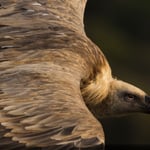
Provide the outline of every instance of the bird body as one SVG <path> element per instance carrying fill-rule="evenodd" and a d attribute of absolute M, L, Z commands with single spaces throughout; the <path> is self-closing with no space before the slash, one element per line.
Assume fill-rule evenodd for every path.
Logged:
<path fill-rule="evenodd" d="M 111 69 L 107 60 L 102 52 L 86 35 L 84 31 L 83 17 L 86 0 L 6 0 L 0 0 L 0 124 L 0 150 L 14 150 L 19 149 L 23 150 L 30 149 L 54 150 L 69 149 L 93 148 L 95 146 L 104 147 L 104 134 L 101 123 L 96 119 L 113 114 L 135 111 L 145 110 L 149 111 L 149 104 L 145 103 L 145 95 L 148 102 L 149 97 L 141 90 L 127 83 L 113 78 L 111 73 Z"/>

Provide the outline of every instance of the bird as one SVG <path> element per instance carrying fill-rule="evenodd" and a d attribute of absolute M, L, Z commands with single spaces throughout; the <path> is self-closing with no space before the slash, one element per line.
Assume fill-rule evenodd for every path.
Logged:
<path fill-rule="evenodd" d="M 131 84 L 113 77 L 110 66 L 105 56 L 98 46 L 95 45 L 87 36 L 85 32 L 83 18 L 87 0 L 0 0 L 0 149 L 3 150 L 56 150 L 79 150 L 84 149 L 88 150 L 97 149 L 104 149 L 105 145 L 105 137 L 103 129 L 99 119 L 108 116 L 128 114 L 133 112 L 150 113 L 150 96 L 139 88 Z"/>

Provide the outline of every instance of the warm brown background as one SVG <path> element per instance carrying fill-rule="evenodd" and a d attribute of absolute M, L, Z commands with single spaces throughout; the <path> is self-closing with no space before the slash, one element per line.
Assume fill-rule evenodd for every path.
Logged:
<path fill-rule="evenodd" d="M 87 35 L 98 45 L 99 45 L 109 61 L 113 71 L 113 75 L 120 79 L 127 81 L 134 84 L 143 89 L 150 94 L 150 0 L 92 0 L 88 0 L 88 4 L 86 10 L 85 25 L 87 31 Z M 106 136 L 106 140 L 107 144 L 139 144 L 150 145 L 150 115 L 142 114 L 137 114 L 133 115 L 120 118 L 111 119 L 107 119 L 103 120 L 103 124 Z"/>

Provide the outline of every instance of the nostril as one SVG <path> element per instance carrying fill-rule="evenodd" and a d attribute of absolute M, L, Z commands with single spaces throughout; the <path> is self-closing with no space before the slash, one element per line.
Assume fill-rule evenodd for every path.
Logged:
<path fill-rule="evenodd" d="M 150 96 L 145 96 L 145 102 L 148 104 L 150 104 Z"/>

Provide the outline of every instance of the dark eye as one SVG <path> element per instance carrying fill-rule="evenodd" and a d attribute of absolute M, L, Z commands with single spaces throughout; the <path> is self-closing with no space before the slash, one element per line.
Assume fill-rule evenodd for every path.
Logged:
<path fill-rule="evenodd" d="M 124 97 L 125 101 L 130 101 L 128 102 L 133 101 L 137 98 L 136 97 L 134 94 L 127 93 L 125 93 Z"/>

